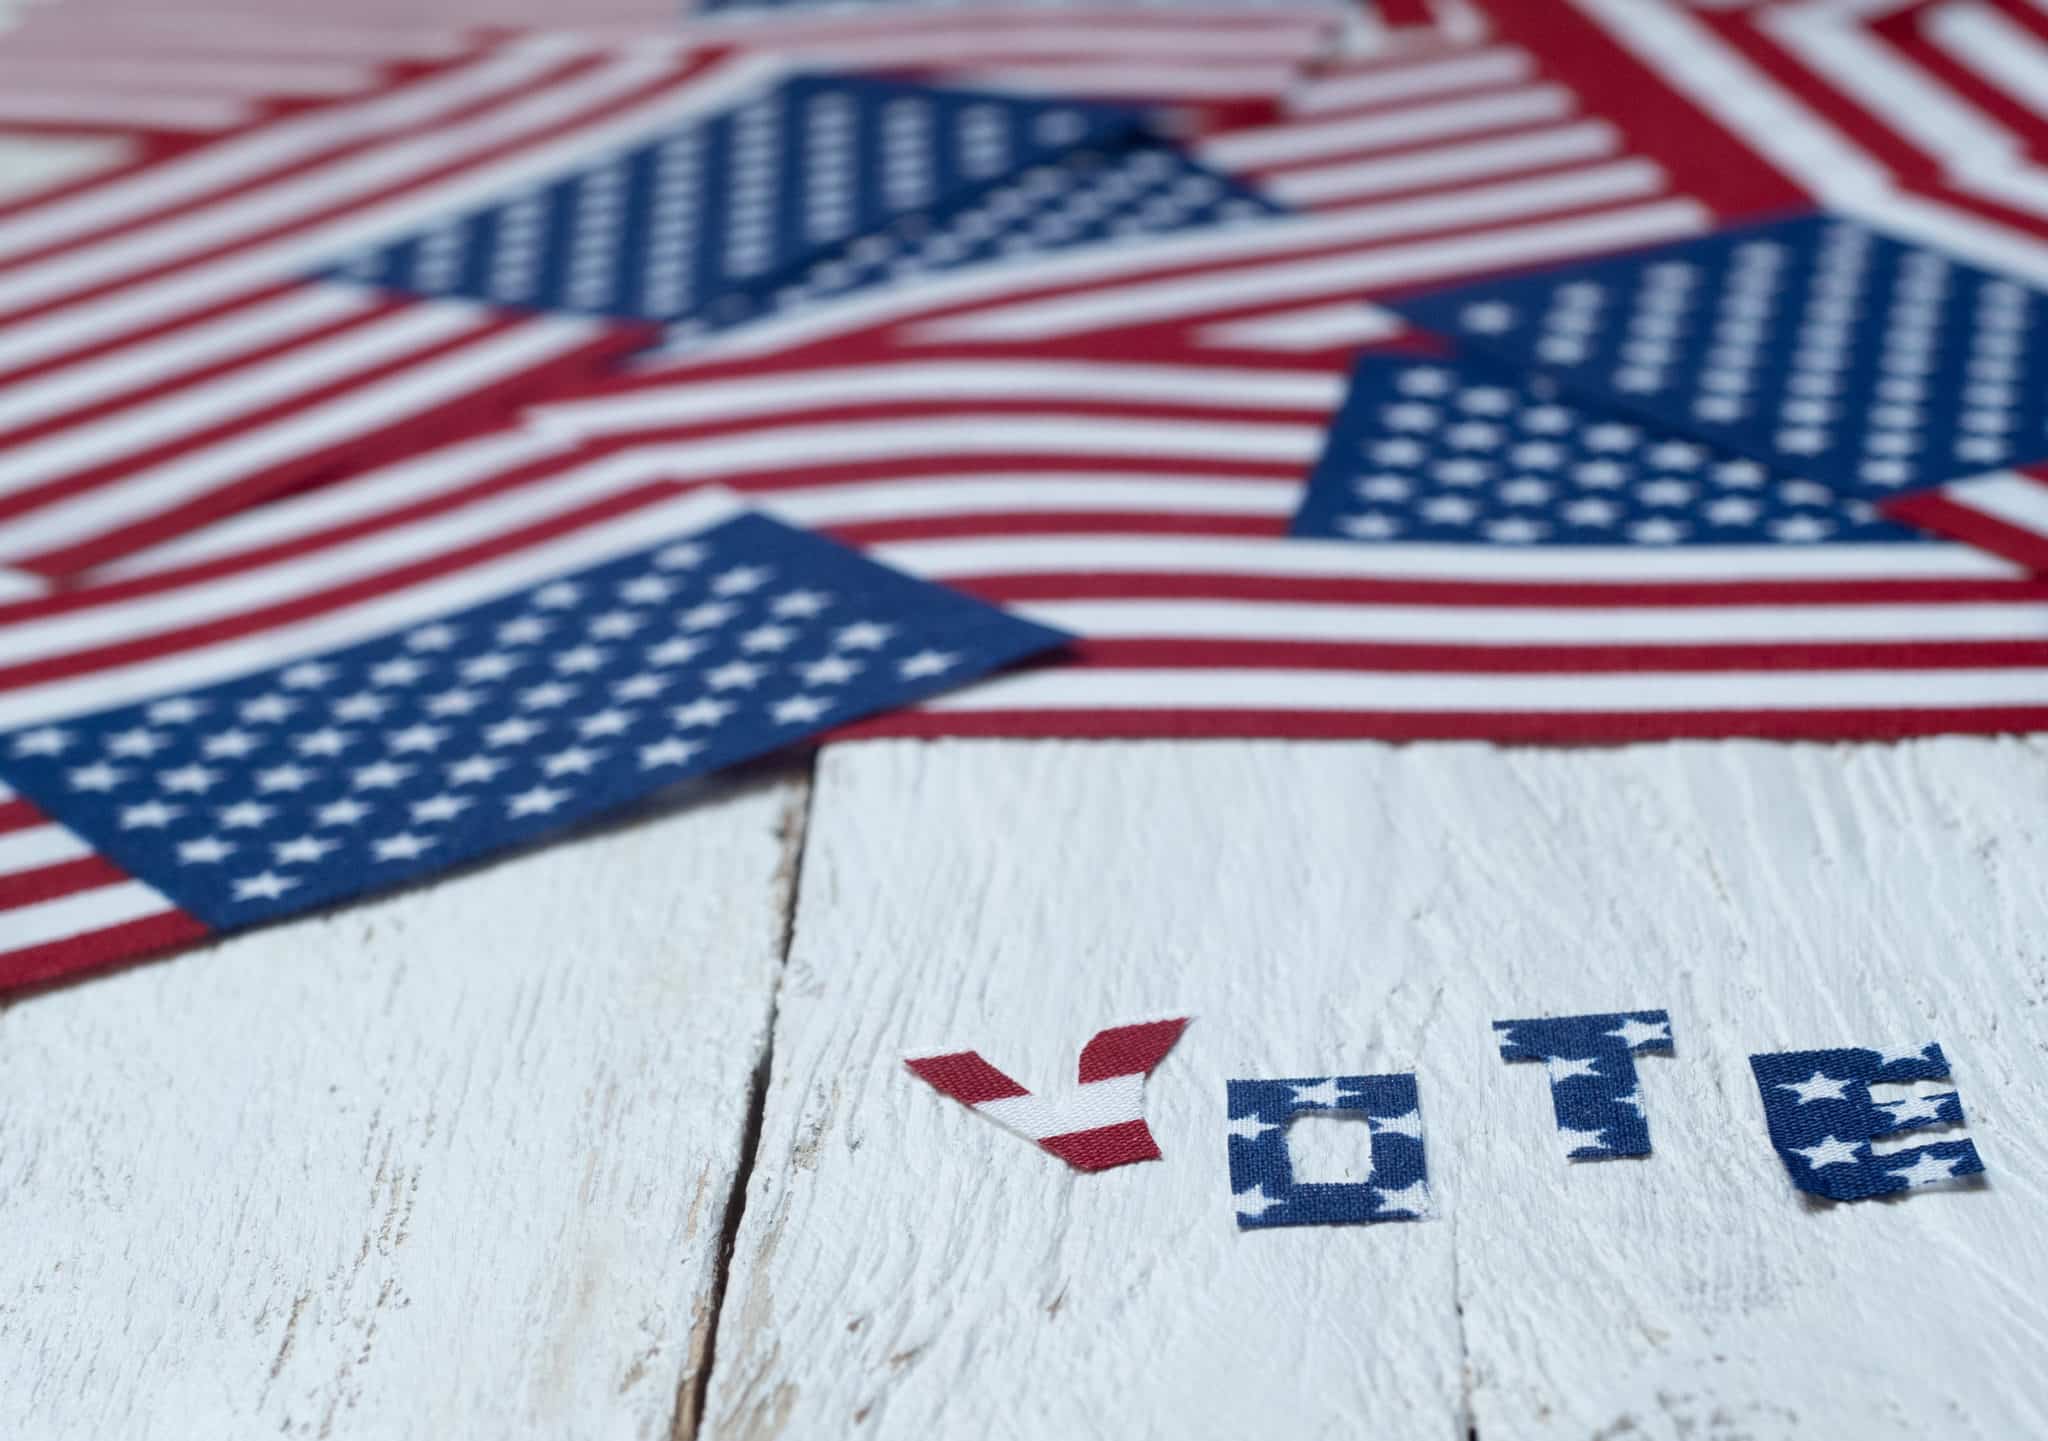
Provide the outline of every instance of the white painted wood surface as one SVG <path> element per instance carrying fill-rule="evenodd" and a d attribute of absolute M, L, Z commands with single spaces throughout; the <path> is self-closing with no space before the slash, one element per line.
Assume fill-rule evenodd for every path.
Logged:
<path fill-rule="evenodd" d="M 1463 1437 L 1985 1437 L 2048 1435 L 2048 1258 L 2043 1252 L 2048 961 L 2048 747 L 1956 739 L 1885 748 L 1702 745 L 1573 752 L 1499 751 L 1477 746 L 873 744 L 832 749 L 821 760 L 758 1160 L 747 1191 L 708 1402 L 713 1435 Z M 1991 1183 L 1854 1206 L 1814 1207 L 1796 1197 L 1769 1146 L 1746 1058 L 1751 1050 L 1938 1038 L 1949 1050 Z M 1418 1069 L 1439 1217 L 1422 1223 L 1239 1234 L 1232 1223 L 1222 1126 L 1228 1077 Z M 1034 1087 L 1070 1077 L 1075 1047 L 1097 1026 L 1185 1006 L 1199 1018 L 1150 1085 L 1163 1162 L 1082 1178 L 904 1074 L 899 1056 L 938 1041 L 972 1044 Z M 1657 1154 L 1645 1162 L 1565 1163 L 1540 1070 L 1498 1061 L 1488 1023 L 1503 1016 L 1655 1006 L 1673 1011 L 1679 1054 L 1640 1063 Z"/>
<path fill-rule="evenodd" d="M 666 1438 L 693 1413 L 725 1216 L 783 947 L 802 781 L 754 778 L 689 807 L 397 895 L 8 1005 L 0 1020 L 0 1430 L 23 1441 L 284 1436 Z"/>

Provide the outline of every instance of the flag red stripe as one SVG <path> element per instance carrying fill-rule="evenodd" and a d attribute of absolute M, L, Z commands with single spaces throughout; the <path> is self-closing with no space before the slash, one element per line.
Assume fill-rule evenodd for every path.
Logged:
<path fill-rule="evenodd" d="M 0 877 L 0 911 L 126 880 L 126 873 L 101 856 L 93 855 Z"/>
<path fill-rule="evenodd" d="M 1094 1172 L 1140 1161 L 1158 1160 L 1162 1155 L 1145 1121 L 1141 1119 L 1039 1139 L 1038 1145 L 1080 1171 Z"/>
<path fill-rule="evenodd" d="M 24 798 L 15 798 L 0 800 L 0 835 L 44 824 L 47 820 L 33 804 Z"/>
<path fill-rule="evenodd" d="M 1936 642 L 1818 642 L 1619 644 L 1590 638 L 1586 645 L 1466 645 L 1431 643 L 1359 643 L 1303 640 L 1101 639 L 1081 642 L 1068 653 L 1082 664 L 1123 669 L 1179 669 L 1204 666 L 1261 669 L 1370 670 L 1457 674 L 1523 674 L 1799 670 L 1803 671 L 1966 668 L 2048 665 L 2048 638 L 2039 641 L 1947 640 Z"/>
<path fill-rule="evenodd" d="M 24 664 L 0 668 L 0 691 L 98 672 L 241 636 L 256 635 L 306 618 L 462 571 L 677 494 L 672 487 L 653 483 L 546 520 L 404 566 L 204 624 L 185 627 L 123 643 L 64 653 Z"/>
<path fill-rule="evenodd" d="M 202 922 L 184 912 L 173 910 L 103 929 L 86 932 L 57 941 L 0 954 L 0 991 L 9 991 L 101 968 L 205 939 L 210 933 Z"/>
<path fill-rule="evenodd" d="M 599 333 L 587 342 L 558 350 L 550 359 L 374 432 L 338 441 L 128 525 L 111 528 L 91 540 L 15 560 L 13 565 L 60 579 L 183 533 L 205 522 L 320 477 L 347 462 L 352 466 L 370 466 L 495 427 L 518 400 L 548 391 L 553 377 L 586 375 L 609 359 L 644 346 L 645 331 L 623 329 Z"/>
<path fill-rule="evenodd" d="M 977 1106 L 990 1101 L 1030 1095 L 1029 1091 L 994 1067 L 977 1052 L 967 1051 L 910 1059 L 905 1062 L 912 1071 L 941 1092 L 969 1106 Z"/>
<path fill-rule="evenodd" d="M 1641 741 L 1757 737 L 1783 740 L 1898 739 L 1929 735 L 2020 733 L 2048 728 L 2048 707 L 1987 707 L 1963 709 L 1887 708 L 1791 711 L 1693 711 L 1608 713 L 1484 712 L 1377 712 L 1097 708 L 959 712 L 901 711 L 835 731 L 831 740 L 944 737 L 1148 739 L 1227 738 L 1417 740 L 1469 740 L 1516 744 L 1615 745 Z"/>
<path fill-rule="evenodd" d="M 1146 1075 L 1162 1061 L 1189 1024 L 1188 1018 L 1174 1018 L 1107 1028 L 1097 1033 L 1083 1048 L 1078 1067 L 1078 1082 L 1085 1084 L 1125 1075 Z"/>
<path fill-rule="evenodd" d="M 1906 522 L 2006 557 L 2035 571 L 2048 571 L 2048 536 L 1999 518 L 1955 500 L 1938 489 L 1900 498 L 1885 505 L 1885 513 Z"/>

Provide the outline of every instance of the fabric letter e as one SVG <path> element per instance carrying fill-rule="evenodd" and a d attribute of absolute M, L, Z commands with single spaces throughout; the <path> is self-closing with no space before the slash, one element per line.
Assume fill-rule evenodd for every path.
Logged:
<path fill-rule="evenodd" d="M 1972 1141 L 1958 1138 L 1880 1152 L 1871 1143 L 1898 1132 L 1959 1125 L 1964 1121 L 1960 1096 L 1954 1089 L 1881 1100 L 1872 1093 L 1872 1085 L 1950 1081 L 1950 1067 L 1939 1044 L 1929 1043 L 1916 1047 L 1838 1049 L 1757 1054 L 1750 1057 L 1773 1144 L 1798 1189 L 1833 1200 L 1854 1201 L 1982 1173 L 1985 1168 Z"/>
<path fill-rule="evenodd" d="M 907 1066 L 936 1089 L 1042 1147 L 1078 1170 L 1093 1172 L 1162 1156 L 1143 1116 L 1143 1082 L 1168 1053 L 1190 1021 L 1183 1017 L 1111 1027 L 1097 1032 L 1081 1051 L 1077 1090 L 1056 1099 L 1035 1095 L 970 1049 L 906 1059 Z"/>

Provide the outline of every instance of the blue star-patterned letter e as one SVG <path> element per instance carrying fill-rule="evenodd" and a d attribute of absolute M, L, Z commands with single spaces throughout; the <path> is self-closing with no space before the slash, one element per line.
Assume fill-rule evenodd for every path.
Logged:
<path fill-rule="evenodd" d="M 1544 1062 L 1548 1073 L 1556 1120 L 1570 1159 L 1596 1159 L 1648 1155 L 1652 1150 L 1633 1060 L 1634 1055 L 1652 1052 L 1669 1053 L 1672 1047 L 1669 1013 L 1656 1010 L 1553 1018 L 1494 1021 L 1503 1060 Z"/>
<path fill-rule="evenodd" d="M 1870 1142 L 1895 1132 L 1961 1124 L 1964 1114 L 1955 1090 L 1883 1100 L 1873 1099 L 1871 1084 L 1949 1080 L 1949 1066 L 1939 1045 L 1931 1043 L 1918 1047 L 1850 1048 L 1751 1055 L 1751 1066 L 1760 1090 L 1771 1139 L 1798 1189 L 1838 1201 L 1858 1200 L 1982 1173 L 1985 1168 L 1971 1140 L 1959 1139 L 1877 1153 Z"/>

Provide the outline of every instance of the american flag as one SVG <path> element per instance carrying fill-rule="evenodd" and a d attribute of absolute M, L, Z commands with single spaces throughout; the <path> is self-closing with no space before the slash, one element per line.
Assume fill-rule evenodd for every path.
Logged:
<path fill-rule="evenodd" d="M 688 48 L 757 50 L 810 66 L 1056 94 L 1172 102 L 1198 118 L 1257 112 L 1292 83 L 1299 66 L 1327 51 L 1356 20 L 1347 6 L 1293 1 L 1167 7 L 1098 3 L 1017 8 L 885 4 L 858 9 L 806 6 L 769 11 L 724 9 L 685 18 L 668 0 L 593 0 L 567 13 L 553 0 L 443 0 L 431 6 L 384 4 L 352 6 L 345 21 L 327 3 L 221 3 L 167 10 L 131 0 L 70 0 L 33 14 L 11 33 L 0 61 L 0 122 L 16 126 L 114 130 L 142 134 L 160 147 L 227 132 L 284 111 L 368 93 L 465 59 L 524 32 L 571 26 L 585 40 L 639 46 L 665 40 Z"/>
<path fill-rule="evenodd" d="M 1680 97 L 1645 103 L 1616 92 L 1616 71 L 1659 94 L 1638 63 L 1597 30 L 1542 40 L 1568 17 L 1561 11 L 1552 24 L 1527 23 L 1533 34 L 1478 48 L 1434 46 L 1340 68 L 1298 88 L 1281 119 L 1212 133 L 1194 146 L 1194 158 L 1308 212 L 1186 234 L 1125 236 L 1056 256 L 1033 254 L 953 270 L 839 298 L 812 297 L 791 312 L 721 334 L 675 364 L 845 344 L 857 350 L 878 334 L 900 345 L 951 343 L 1061 344 L 1108 336 L 1342 358 L 1355 347 L 1400 333 L 1400 319 L 1364 301 L 1455 278 L 1663 241 L 1804 203 L 1804 194 L 1750 158 L 1727 133 Z"/>
<path fill-rule="evenodd" d="M 762 63 L 714 56 L 684 62 L 620 54 L 554 38 L 515 45 L 374 99 L 279 121 L 120 179 L 95 183 L 0 214 L 0 534 L 0 563 L 60 577 L 295 484 L 375 447 L 408 446 L 463 424 L 462 407 L 491 414 L 516 392 L 643 342 L 635 327 L 454 301 L 417 302 L 306 275 L 337 252 L 637 135 L 724 107 L 762 83 Z"/>
<path fill-rule="evenodd" d="M 1852 465 L 1803 472 L 1746 430 L 1704 427 L 1688 358 L 1678 415 L 1528 351 L 1487 359 L 1503 331 L 1432 340 L 1403 316 L 1456 332 L 1470 303 L 1553 282 L 1489 279 L 1542 264 L 1637 277 L 1658 262 L 1604 257 L 1677 242 L 1723 255 L 1816 202 L 1903 245 L 1849 306 L 1940 308 L 1904 255 L 1953 251 L 1976 331 L 2027 332 L 1982 316 L 2048 272 L 2031 219 L 1950 160 L 1894 171 L 1879 138 L 1834 128 L 1844 91 L 1758 48 L 1781 7 L 1700 11 L 1659 0 L 1565 0 L 1539 7 L 1420 4 L 1347 29 L 1298 6 L 1271 12 L 1273 51 L 1252 53 L 1250 7 L 1188 23 L 1164 91 L 1231 102 L 1163 127 L 1070 99 L 939 99 L 897 81 L 786 79 L 778 49 L 884 69 L 1009 78 L 1087 96 L 1112 55 L 1164 44 L 1180 13 L 868 10 L 696 16 L 692 41 L 626 47 L 613 35 L 479 35 L 371 96 L 325 103 L 0 217 L 0 325 L 32 342 L 42 321 L 128 327 L 69 384 L 34 351 L 0 401 L 53 431 L 0 436 L 0 495 L 17 454 L 43 455 L 75 492 L 25 471 L 23 519 L 68 496 L 105 533 L 0 552 L 0 598 L 61 575 L 62 590 L 1 603 L 0 733 L 28 742 L 1 845 L 18 978 L 338 895 L 348 883 L 288 867 L 446 864 L 477 816 L 568 785 L 602 733 L 518 754 L 505 792 L 460 793 L 410 751 L 471 714 L 420 669 L 479 658 L 470 642 L 434 648 L 469 605 L 530 633 L 552 579 L 617 564 L 659 582 L 649 548 L 718 489 L 1011 613 L 989 664 L 1075 635 L 1057 658 L 896 710 L 799 706 L 838 734 L 1465 737 L 1593 742 L 1676 735 L 1865 736 L 2048 725 L 2048 589 L 1996 548 L 1927 538 L 1872 505 L 1902 484 L 1860 473 L 1886 420 L 1858 401 Z M 528 405 L 489 397 L 445 431 L 280 458 L 249 438 L 297 413 L 290 385 L 356 323 L 297 310 L 372 296 L 379 325 L 474 314 L 517 334 L 568 326 L 601 350 L 668 333 L 667 347 L 618 373 L 519 377 Z M 365 768 L 425 787 L 356 851 L 280 800 L 307 770 L 300 716 L 289 675 L 389 668 L 395 716 Z M 170 494 L 80 467 L 150 414 L 210 490 L 166 518 L 113 508 Z M 277 752 L 262 766 L 148 715 L 165 697 L 259 708 L 228 729 Z M 891 190 L 887 115 L 908 99 L 927 122 Z M 1578 328 L 1610 378 L 1638 313 Z M 149 363 L 215 353 L 163 401 L 139 391 Z M 829 184 L 830 162 L 878 136 L 874 188 Z M 683 260 L 659 246 L 665 165 L 671 214 L 696 197 Z M 1314 66 L 1281 53 L 1335 35 L 1379 48 Z M 719 210 L 751 146 L 778 179 Z M 108 788 L 134 787 L 141 829 L 209 826 L 137 844 Z M 353 799 L 352 754 L 318 771 L 327 806 Z M 684 737 L 646 731 L 600 758 L 621 767 Z M 491 677 L 494 725 L 520 720 L 521 692 Z M 205 887 L 185 876 L 189 865 L 265 863 Z M 536 673 L 585 643 L 523 642 Z M 1796 376 L 1771 364 L 1755 389 L 1781 407 Z M 978 123 L 987 163 L 945 171 Z M 841 669 L 824 631 L 804 663 Z M 1458 307 L 1438 314 L 1422 296 L 1456 285 Z"/>
<path fill-rule="evenodd" d="M 895 706 L 1060 642 L 1058 633 L 898 573 L 701 491 L 480 564 L 294 625 L 273 625 L 252 643 L 186 647 L 159 636 L 145 662 L 152 699 L 54 715 L 0 739 L 7 781 L 0 798 L 0 986 L 15 986 L 298 912 L 509 847 L 884 707 Z M 90 706 L 121 692 L 118 667 L 72 691 Z M 280 659 L 255 670 L 245 664 L 257 647 Z"/>
<path fill-rule="evenodd" d="M 479 43 L 458 24 L 393 17 L 383 24 L 363 15 L 337 22 L 332 6 L 290 17 L 280 6 L 191 10 L 153 5 L 67 0 L 61 5 L 37 7 L 17 19 L 0 50 L 0 121 L 10 126 L 68 131 L 103 129 L 141 136 L 159 147 L 223 133 L 289 109 L 373 93 L 403 79 L 472 55 Z"/>
<path fill-rule="evenodd" d="M 1632 6 L 1585 0 L 1584 6 L 1651 66 L 1662 83 L 1691 96 L 1739 134 L 1757 165 L 1770 166 L 1836 211 L 1975 261 L 2016 281 L 2048 285 L 2048 141 L 2039 82 L 2048 75 L 2048 17 L 2027 0 L 1952 0 L 1886 8 L 1811 4 L 1687 9 L 1674 5 Z M 1891 514 L 2038 568 L 2045 558 L 2038 539 L 2045 523 L 2028 466 L 1969 477 L 1892 502 Z"/>
<path fill-rule="evenodd" d="M 2039 718 L 2047 615 L 2017 569 L 1972 548 L 1906 540 L 1847 511 L 1841 531 L 1816 530 L 1817 509 L 1779 483 L 1742 513 L 1709 504 L 1754 490 L 1724 470 L 1720 491 L 1652 489 L 1637 504 L 1718 521 L 1683 533 L 1648 528 L 1625 543 L 1590 543 L 1578 532 L 1380 541 L 1284 540 L 1301 494 L 1299 477 L 1319 459 L 1362 481 L 1370 445 L 1414 443 L 1400 416 L 1351 417 L 1324 441 L 1346 387 L 1342 374 L 1197 357 L 1091 361 L 962 348 L 931 358 L 883 354 L 864 362 L 686 380 L 542 409 L 535 422 L 557 434 L 632 449 L 663 475 L 735 485 L 770 507 L 1083 637 L 1074 662 L 985 685 L 862 733 L 1464 735 L 1591 740 L 1682 734 L 1844 735 L 2010 727 L 2020 715 Z M 1513 500 L 1515 437 L 1490 436 L 1494 504 Z M 1599 449 L 1602 419 L 1581 409 L 1564 417 L 1572 447 Z M 1634 428 L 1630 439 L 1645 450 L 1687 440 Z M 1636 470 L 1623 483 L 1642 486 L 1672 477 Z M 599 463 L 630 468 L 626 450 Z"/>
<path fill-rule="evenodd" d="M 1124 109 L 839 76 L 800 75 L 783 80 L 731 108 L 612 151 L 412 233 L 386 237 L 337 265 L 338 276 L 408 293 L 670 324 L 705 309 L 721 314 L 735 291 L 788 286 L 800 271 L 891 225 L 957 212 L 1029 168 L 1060 160 L 1078 147 L 1120 146 L 1139 134 L 1139 114 Z"/>
<path fill-rule="evenodd" d="M 1840 216 L 1808 215 L 1717 232 L 1709 237 L 1525 276 L 1474 282 L 1408 301 L 1402 309 L 1420 325 L 1555 379 L 1563 388 L 1765 461 L 1776 469 L 1872 500 L 2009 464 L 2048 460 L 2048 351 L 2042 340 L 2048 296 L 2012 279 Z"/>
<path fill-rule="evenodd" d="M 695 377 L 541 411 L 531 427 L 477 440 L 254 513 L 123 563 L 111 584 L 12 608 L 10 628 L 37 656 L 0 695 L 0 724 L 23 725 L 105 693 L 106 677 L 146 695 L 147 670 L 123 666 L 123 637 L 141 627 L 150 648 L 262 643 L 269 625 L 307 623 L 401 577 L 437 574 L 430 544 L 472 557 L 647 504 L 671 482 L 729 485 L 765 509 L 1083 638 L 1066 664 L 1026 672 L 866 726 L 863 733 L 1480 736 L 1604 740 L 1675 734 L 1844 735 L 2038 724 L 2048 688 L 2044 589 L 1982 551 L 1852 529 L 1828 543 L 1771 534 L 1771 523 L 1818 508 L 1724 474 L 1714 495 L 1631 497 L 1673 515 L 1762 491 L 1751 526 L 1631 543 L 1288 540 L 1305 471 L 1358 457 L 1364 433 L 1349 416 L 1325 454 L 1325 429 L 1348 391 L 1344 374 L 1193 357 L 1082 361 L 989 349 Z M 1639 487 L 1671 476 L 1647 467 L 1624 479 Z M 274 611 L 245 613 L 250 594 L 273 598 Z"/>
<path fill-rule="evenodd" d="M 822 76 L 782 80 L 770 61 L 716 55 L 678 62 L 555 39 L 525 41 L 370 102 L 264 126 L 115 184 L 97 184 L 0 217 L 0 334 L 14 343 L 0 407 L 0 561 L 53 576 L 71 575 L 228 510 L 367 460 L 497 416 L 518 396 L 546 389 L 655 338 L 641 320 L 677 319 L 738 282 L 771 284 L 810 256 L 899 218 L 990 186 L 1019 167 L 1133 132 L 1130 111 Z"/>

